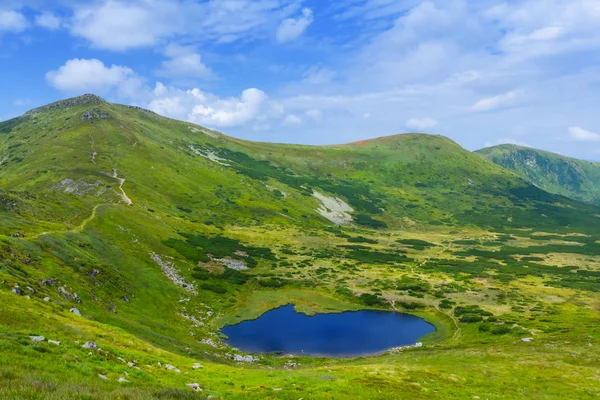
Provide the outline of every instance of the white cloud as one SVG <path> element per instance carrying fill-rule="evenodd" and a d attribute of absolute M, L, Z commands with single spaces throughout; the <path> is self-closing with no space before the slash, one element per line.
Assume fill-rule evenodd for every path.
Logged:
<path fill-rule="evenodd" d="M 317 109 L 312 109 L 305 111 L 305 113 L 306 116 L 314 121 L 319 121 L 323 119 L 323 113 L 321 110 Z"/>
<path fill-rule="evenodd" d="M 28 22 L 25 16 L 19 12 L 12 10 L 0 10 L 0 32 L 4 31 L 9 32 L 13 32 L 18 33 L 24 31 L 28 26 Z"/>
<path fill-rule="evenodd" d="M 62 24 L 62 19 L 59 17 L 51 13 L 43 13 L 35 16 L 35 25 L 51 30 L 55 30 L 60 28 Z"/>
<path fill-rule="evenodd" d="M 211 71 L 202 61 L 201 55 L 196 52 L 196 48 L 193 46 L 182 46 L 174 44 L 169 44 L 165 50 L 165 55 L 171 59 L 162 62 L 160 68 L 157 72 L 159 76 L 174 77 L 206 78 L 212 75 Z"/>
<path fill-rule="evenodd" d="M 328 68 L 320 68 L 315 66 L 311 66 L 305 73 L 302 82 L 303 83 L 314 85 L 320 85 L 324 84 L 329 83 L 335 78 L 336 72 Z"/>
<path fill-rule="evenodd" d="M 511 91 L 504 94 L 499 95 L 482 99 L 476 102 L 471 108 L 472 111 L 488 111 L 507 107 L 513 105 L 516 101 L 519 95 L 519 91 Z"/>
<path fill-rule="evenodd" d="M 286 125 L 299 125 L 303 123 L 302 119 L 298 116 L 294 114 L 289 114 L 284 118 L 283 123 Z"/>
<path fill-rule="evenodd" d="M 406 121 L 405 126 L 409 129 L 421 131 L 433 128 L 438 125 L 438 121 L 432 118 L 427 117 L 423 118 L 412 118 Z"/>
<path fill-rule="evenodd" d="M 245 89 L 239 97 L 221 98 L 213 94 L 204 92 L 199 89 L 183 90 L 173 87 L 168 87 L 158 82 L 152 94 L 152 99 L 148 104 L 148 108 L 162 115 L 189 121 L 212 127 L 230 127 L 242 125 L 246 125 L 253 129 L 264 129 L 270 120 L 280 120 L 284 114 L 284 110 L 281 105 L 270 100 L 264 92 L 255 88 Z"/>
<path fill-rule="evenodd" d="M 577 141 L 590 142 L 596 142 L 600 141 L 600 134 L 598 133 L 592 132 L 581 127 L 577 126 L 569 127 L 569 134 L 571 138 Z"/>
<path fill-rule="evenodd" d="M 114 65 L 109 67 L 104 65 L 104 63 L 96 59 L 71 59 L 57 70 L 48 72 L 46 78 L 50 85 L 64 92 L 92 92 L 105 93 L 110 90 L 116 88 L 124 88 L 133 90 L 132 86 L 137 86 L 140 81 L 133 70 L 127 67 Z"/>
<path fill-rule="evenodd" d="M 303 34 L 308 27 L 313 21 L 313 11 L 307 8 L 304 8 L 301 15 L 296 18 L 288 18 L 282 21 L 276 32 L 276 39 L 278 43 L 282 43 L 294 40 Z"/>
<path fill-rule="evenodd" d="M 169 24 L 178 22 L 175 12 L 175 7 L 171 8 L 164 2 L 156 1 L 150 1 L 135 3 L 112 0 L 107 0 L 76 9 L 73 19 L 73 23 L 71 31 L 75 36 L 79 36 L 88 40 L 98 47 L 113 50 L 126 50 L 131 48 L 149 46 L 154 44 L 160 38 L 173 32 L 174 28 Z"/>
<path fill-rule="evenodd" d="M 140 0 L 136 1 L 116 0 L 100 0 L 93 2 L 86 2 L 75 7 L 71 33 L 90 41 L 94 46 L 105 49 L 120 51 L 142 47 L 148 47 L 177 39 L 187 38 L 197 42 L 207 42 L 230 43 L 239 40 L 249 40 L 275 30 L 277 18 L 286 18 L 296 9 L 290 5 L 296 4 L 294 0 L 209 0 L 200 2 L 187 0 Z M 299 19 L 300 26 L 304 20 L 305 16 Z"/>

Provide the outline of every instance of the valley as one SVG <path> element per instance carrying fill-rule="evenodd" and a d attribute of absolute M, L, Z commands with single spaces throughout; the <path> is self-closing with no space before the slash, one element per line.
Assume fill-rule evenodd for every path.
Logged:
<path fill-rule="evenodd" d="M 336 398 L 389 399 L 392 392 L 413 399 L 479 398 L 484 399 L 565 398 L 589 399 L 599 397 L 600 271 L 599 207 L 547 191 L 443 137 L 417 134 L 400 135 L 335 146 L 305 146 L 241 141 L 197 125 L 168 119 L 146 110 L 110 103 L 92 94 L 51 104 L 0 124 L 0 228 L 0 397 L 30 399 L 193 399 L 327 399 Z M 246 353 L 228 346 L 220 330 L 288 304 L 306 315 L 363 310 L 395 311 L 421 317 L 437 330 L 419 340 L 423 346 L 397 349 L 373 357 L 333 358 Z"/>

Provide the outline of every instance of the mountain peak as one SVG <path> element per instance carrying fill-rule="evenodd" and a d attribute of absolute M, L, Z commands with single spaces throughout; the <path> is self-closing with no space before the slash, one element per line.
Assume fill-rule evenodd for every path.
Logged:
<path fill-rule="evenodd" d="M 70 98 L 51 103 L 50 104 L 33 109 L 27 112 L 26 115 L 31 115 L 46 111 L 63 108 L 68 108 L 77 106 L 81 105 L 92 104 L 109 104 L 104 99 L 96 95 L 92 94 L 86 94 L 79 96 Z"/>

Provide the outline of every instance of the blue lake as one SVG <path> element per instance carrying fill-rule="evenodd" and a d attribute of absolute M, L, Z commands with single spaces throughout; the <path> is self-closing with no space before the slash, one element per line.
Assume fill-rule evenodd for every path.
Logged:
<path fill-rule="evenodd" d="M 245 321 L 235 325 L 224 327 L 221 332 L 228 336 L 227 344 L 246 352 L 253 353 L 282 352 L 288 354 L 311 356 L 344 357 L 371 355 L 396 347 L 415 344 L 420 338 L 435 331 L 434 326 L 419 317 L 400 313 L 368 310 L 335 314 L 318 314 L 311 316 L 295 312 L 293 304 L 268 311 L 256 320 Z"/>

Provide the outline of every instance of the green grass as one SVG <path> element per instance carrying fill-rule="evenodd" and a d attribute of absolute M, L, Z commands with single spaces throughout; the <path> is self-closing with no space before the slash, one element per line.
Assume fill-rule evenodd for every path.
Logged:
<path fill-rule="evenodd" d="M 444 137 L 420 135 L 403 135 L 347 145 L 319 147 L 245 142 L 134 108 L 105 103 L 69 107 L 61 107 L 0 123 L 0 207 L 0 399 L 181 399 L 209 397 L 228 399 L 336 399 L 561 398 L 594 398 L 600 395 L 598 381 L 599 293 L 600 260 L 595 222 L 599 209 L 538 190 L 505 170 L 466 151 Z M 221 343 L 220 327 L 258 317 L 269 310 L 288 304 L 307 314 L 376 309 L 411 313 L 433 323 L 437 331 L 421 339 L 425 346 L 376 356 L 350 359 L 263 356 L 254 364 L 235 364 L 230 355 L 237 352 Z M 353 226 L 338 228 L 316 212 L 320 205 L 311 190 L 339 198 L 352 207 Z M 245 261 L 250 269 L 237 272 L 212 259 L 229 258 Z M 98 108 L 111 117 L 88 123 L 79 117 L 90 108 Z M 225 166 L 193 153 L 189 146 L 214 152 Z M 113 171 L 126 180 L 123 189 L 134 205 L 124 204 Z M 30 334 L 61 341 L 61 346 L 30 341 Z M 103 349 L 90 354 L 80 346 L 91 339 Z M 195 394 L 185 384 L 198 382 L 205 390 Z M 20 297 L 9 291 L 17 283 L 24 292 Z M 168 363 L 182 369 L 179 374 L 163 368 Z M 289 360 L 300 363 L 299 368 L 285 368 Z M 177 285 L 165 272 L 179 274 Z M 129 367 L 117 357 L 136 364 L 140 369 Z M 68 312 L 77 306 L 83 318 Z M 92 163 L 91 138 L 97 155 Z M 122 376 L 131 383 L 117 383 Z M 205 368 L 193 370 L 194 362 Z"/>

